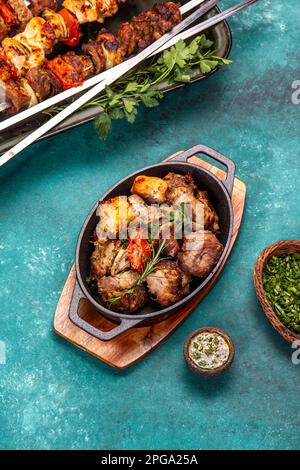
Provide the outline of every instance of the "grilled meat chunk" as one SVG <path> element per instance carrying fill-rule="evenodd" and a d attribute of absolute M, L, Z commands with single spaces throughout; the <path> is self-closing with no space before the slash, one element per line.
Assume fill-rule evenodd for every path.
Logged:
<path fill-rule="evenodd" d="M 125 272 L 112 276 L 104 277 L 99 280 L 97 284 L 98 290 L 104 301 L 106 301 L 111 309 L 117 311 L 134 312 L 145 304 L 147 300 L 147 293 L 143 285 L 137 285 L 139 275 L 132 271 L 125 271 Z"/>
<path fill-rule="evenodd" d="M 30 10 L 25 4 L 23 0 L 8 0 L 8 4 L 12 7 L 16 14 L 18 18 L 19 23 L 18 28 L 19 31 L 23 31 L 25 27 L 30 20 L 33 16 L 31 11 Z"/>
<path fill-rule="evenodd" d="M 119 6 L 118 0 L 87 0 L 83 3 L 82 0 L 64 0 L 63 7 L 73 13 L 81 25 L 87 22 L 92 22 L 96 21 L 103 24 L 105 18 L 113 15 L 117 13 Z"/>
<path fill-rule="evenodd" d="M 121 247 L 116 256 L 113 262 L 111 269 L 111 275 L 113 276 L 130 268 L 130 263 L 127 252 L 127 248 Z"/>
<path fill-rule="evenodd" d="M 183 272 L 175 261 L 164 260 L 158 263 L 155 269 L 147 278 L 147 285 L 152 298 L 164 307 L 166 307 L 182 299 L 189 291 L 189 285 L 191 278 L 189 275 Z"/>
<path fill-rule="evenodd" d="M 28 83 L 24 80 L 17 80 L 9 79 L 4 82 L 0 82 L 0 96 L 3 92 L 3 96 L 5 96 L 5 99 L 9 105 L 9 108 L 5 111 L 9 114 L 15 114 L 23 109 L 28 108 L 36 103 L 36 99 L 33 91 Z"/>
<path fill-rule="evenodd" d="M 124 51 L 119 42 L 117 38 L 114 34 L 109 32 L 104 28 L 100 30 L 100 31 L 97 37 L 97 42 L 102 48 L 105 60 L 105 69 L 108 69 L 124 61 L 125 56 Z"/>
<path fill-rule="evenodd" d="M 125 56 L 129 56 L 135 52 L 137 48 L 137 41 L 134 28 L 132 24 L 127 22 L 126 23 L 122 23 L 119 28 L 117 35 L 118 40 L 121 45 L 123 49 L 124 53 Z"/>
<path fill-rule="evenodd" d="M 160 178 L 148 176 L 141 175 L 136 177 L 134 181 L 131 189 L 131 193 L 136 194 L 142 197 L 147 203 L 151 204 L 155 203 L 160 204 L 165 201 L 166 193 L 168 186 L 167 182 Z"/>
<path fill-rule="evenodd" d="M 217 232 L 219 231 L 218 216 L 214 209 L 209 201 L 207 193 L 204 191 L 199 191 L 191 175 L 189 174 L 183 175 L 170 172 L 164 178 L 168 185 L 168 189 L 166 192 L 166 199 L 168 203 L 178 206 L 181 204 L 185 204 L 190 205 L 193 219 L 195 221 L 201 221 L 203 216 L 203 220 L 204 228 Z"/>
<path fill-rule="evenodd" d="M 34 67 L 27 72 L 26 77 L 31 87 L 34 91 L 38 100 L 41 101 L 54 95 L 62 90 L 61 85 L 59 81 L 52 72 L 42 67 Z"/>
<path fill-rule="evenodd" d="M 31 12 L 33 16 L 38 16 L 47 8 L 51 9 L 52 10 L 56 10 L 58 5 L 57 0 L 31 0 L 30 7 Z"/>
<path fill-rule="evenodd" d="M 63 55 L 63 60 L 71 66 L 72 66 L 75 71 L 82 76 L 83 80 L 87 78 L 92 74 L 94 69 L 93 64 L 91 58 L 85 55 L 79 55 L 72 51 L 69 51 Z"/>
<path fill-rule="evenodd" d="M 10 30 L 9 26 L 5 23 L 4 19 L 0 16 L 0 42 L 9 34 Z"/>
<path fill-rule="evenodd" d="M 91 259 L 91 277 L 95 280 L 99 279 L 102 277 L 110 274 L 112 266 L 121 244 L 121 240 L 97 240 L 94 244 L 95 248 L 92 254 Z"/>
<path fill-rule="evenodd" d="M 183 242 L 182 251 L 178 257 L 179 264 L 182 270 L 187 273 L 199 277 L 207 277 L 210 273 L 218 261 L 223 251 L 223 245 L 212 232 L 204 230 L 205 231 L 192 232 L 185 237 Z"/>
<path fill-rule="evenodd" d="M 92 41 L 82 45 L 82 51 L 86 53 L 87 54 L 89 54 L 93 62 L 94 68 L 94 72 L 97 74 L 105 70 L 105 56 L 102 47 L 96 41 Z"/>
<path fill-rule="evenodd" d="M 134 219 L 134 215 L 131 210 L 131 206 L 127 200 L 126 196 L 121 196 L 100 202 L 97 211 L 97 216 L 99 216 L 99 223 L 97 224 L 96 231 L 98 239 L 115 238 L 120 234 L 120 230 L 126 232 L 126 236 L 120 238 L 127 238 L 127 226 L 130 221 Z"/>

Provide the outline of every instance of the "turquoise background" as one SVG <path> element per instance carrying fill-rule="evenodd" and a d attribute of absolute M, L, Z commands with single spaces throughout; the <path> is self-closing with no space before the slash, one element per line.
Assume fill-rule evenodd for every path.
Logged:
<path fill-rule="evenodd" d="M 157 109 L 140 109 L 135 125 L 117 122 L 107 142 L 99 142 L 91 123 L 35 145 L 1 169 L 0 284 L 1 327 L 0 339 L 6 346 L 6 364 L 0 364 L 0 447 L 6 449 L 117 449 L 161 448 L 176 449 L 299 449 L 299 367 L 291 363 L 292 349 L 271 327 L 258 304 L 252 282 L 253 265 L 259 252 L 271 242 L 286 238 L 299 238 L 300 218 L 299 107 L 291 103 L 292 82 L 300 78 L 299 26 L 300 22 L 299 0 L 262 0 L 257 4 L 229 21 L 233 32 L 232 65 L 205 81 L 170 93 Z M 217 149 L 235 160 L 239 177 L 246 182 L 248 189 L 247 200 L 241 232 L 222 276 L 207 298 L 161 348 L 137 365 L 123 372 L 116 371 L 56 336 L 52 330 L 54 310 L 73 260 L 77 236 L 88 210 L 107 187 L 138 168 L 158 161 L 179 149 L 186 149 L 200 142 Z M 236 359 L 228 374 L 216 379 L 204 380 L 193 375 L 185 365 L 182 352 L 185 339 L 192 330 L 203 325 L 214 325 L 225 329 L 233 338 L 236 348 Z M 222 7 L 232 5 L 234 1 L 221 1 Z"/>

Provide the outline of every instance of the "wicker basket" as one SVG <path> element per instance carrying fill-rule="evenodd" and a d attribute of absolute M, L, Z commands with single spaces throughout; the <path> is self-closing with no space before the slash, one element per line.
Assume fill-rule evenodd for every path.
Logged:
<path fill-rule="evenodd" d="M 296 340 L 300 340 L 300 335 L 293 332 L 283 325 L 275 313 L 267 300 L 263 285 L 263 279 L 262 281 L 264 267 L 268 260 L 272 256 L 278 256 L 290 254 L 295 252 L 300 253 L 300 240 L 284 240 L 272 244 L 262 251 L 258 257 L 254 269 L 254 283 L 258 299 L 265 313 L 272 325 L 286 341 L 292 343 Z"/>

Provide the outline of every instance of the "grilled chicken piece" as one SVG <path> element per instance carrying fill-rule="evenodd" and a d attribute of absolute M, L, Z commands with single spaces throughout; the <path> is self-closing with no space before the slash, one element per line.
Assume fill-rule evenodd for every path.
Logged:
<path fill-rule="evenodd" d="M 121 196 L 100 202 L 97 211 L 96 215 L 100 218 L 98 225 L 97 223 L 96 231 L 98 239 L 115 238 L 119 235 L 120 229 L 126 231 L 125 236 L 120 238 L 127 238 L 127 227 L 128 223 L 134 219 L 134 215 L 131 210 L 131 206 L 128 201 L 126 196 Z"/>
<path fill-rule="evenodd" d="M 166 307 L 182 299 L 189 291 L 189 285 L 191 278 L 189 275 L 183 272 L 175 261 L 164 260 L 158 263 L 155 269 L 147 278 L 147 285 L 152 298 L 164 307 Z"/>
<path fill-rule="evenodd" d="M 124 61 L 125 56 L 124 51 L 119 42 L 117 38 L 114 34 L 109 32 L 104 28 L 99 31 L 96 41 L 102 48 L 105 60 L 105 69 L 108 69 Z"/>
<path fill-rule="evenodd" d="M 189 174 L 183 175 L 170 172 L 163 178 L 168 184 L 168 189 L 166 193 L 166 198 L 168 203 L 179 206 L 181 203 L 191 205 L 192 213 L 192 217 L 194 221 L 201 221 L 203 217 L 204 228 L 211 230 L 217 233 L 219 231 L 218 216 L 214 209 L 209 201 L 208 196 L 206 191 L 199 191 L 191 175 Z"/>
<path fill-rule="evenodd" d="M 105 18 L 113 15 L 117 13 L 119 6 L 118 0 L 64 0 L 63 7 L 67 9 L 75 15 L 80 24 L 88 22 L 96 22 L 103 23 Z M 122 0 L 123 2 L 126 0 Z"/>
<path fill-rule="evenodd" d="M 147 293 L 143 285 L 137 285 L 139 275 L 132 271 L 125 271 L 125 272 L 112 276 L 104 277 L 99 280 L 97 284 L 98 290 L 104 301 L 106 301 L 112 310 L 129 312 L 133 312 L 142 307 L 147 302 Z"/>
<path fill-rule="evenodd" d="M 207 277 L 210 273 L 218 261 L 223 251 L 223 245 L 212 232 L 204 230 L 205 231 L 192 232 L 185 237 L 183 242 L 182 251 L 178 257 L 179 264 L 182 270 L 187 273 L 199 277 Z"/>
<path fill-rule="evenodd" d="M 104 276 L 110 274 L 113 263 L 118 253 L 118 251 L 121 245 L 121 240 L 99 240 L 94 243 L 95 248 L 91 257 L 91 277 L 95 280 L 99 279 Z"/>
<path fill-rule="evenodd" d="M 160 204 L 164 202 L 167 189 L 168 189 L 168 185 L 162 178 L 141 175 L 136 177 L 133 184 L 131 189 L 131 193 L 136 194 L 140 196 L 149 204 Z"/>
<path fill-rule="evenodd" d="M 111 269 L 111 275 L 113 276 L 130 268 L 130 262 L 127 253 L 127 248 L 121 247 L 118 252 L 113 262 Z"/>

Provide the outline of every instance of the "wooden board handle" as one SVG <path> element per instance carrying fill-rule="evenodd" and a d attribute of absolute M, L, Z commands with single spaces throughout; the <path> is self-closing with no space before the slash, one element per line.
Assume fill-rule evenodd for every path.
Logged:
<path fill-rule="evenodd" d="M 235 165 L 233 161 L 229 158 L 213 149 L 204 145 L 196 145 L 188 150 L 176 155 L 168 161 L 173 161 L 186 162 L 190 157 L 195 156 L 200 153 L 204 154 L 224 165 L 227 169 L 227 174 L 226 179 L 222 182 L 231 197 L 233 189 L 235 174 Z"/>
<path fill-rule="evenodd" d="M 103 331 L 93 326 L 89 323 L 79 316 L 78 311 L 79 305 L 81 300 L 86 298 L 81 290 L 77 280 L 76 281 L 71 301 L 69 313 L 69 318 L 74 324 L 101 341 L 108 341 L 123 333 L 129 329 L 135 327 L 144 320 L 142 319 L 122 319 L 121 323 L 115 327 L 108 331 Z"/>

